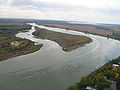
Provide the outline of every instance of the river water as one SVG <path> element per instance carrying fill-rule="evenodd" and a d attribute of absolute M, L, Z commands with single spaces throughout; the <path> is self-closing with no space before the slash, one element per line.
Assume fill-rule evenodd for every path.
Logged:
<path fill-rule="evenodd" d="M 76 31 L 57 28 L 48 27 L 37 25 L 34 23 L 28 23 L 33 26 L 28 32 L 21 32 L 16 35 L 17 37 L 24 38 L 31 40 L 40 44 L 41 44 L 42 42 L 43 46 L 39 51 L 29 54 L 13 58 L 0 62 L 0 90 L 64 90 L 70 85 L 75 83 L 79 81 L 81 76 L 87 75 L 107 62 L 119 56 L 120 56 L 120 42 L 116 40 L 112 39 L 107 39 L 106 37 L 96 36 L 97 35 L 86 34 Z M 77 35 L 82 35 L 87 36 L 93 39 L 93 42 L 70 52 L 64 52 L 60 46 L 56 43 L 52 41 L 48 40 L 44 40 L 35 38 L 31 33 L 35 31 L 34 26 L 38 26 L 38 27 L 47 29 L 53 31 L 70 34 Z"/>

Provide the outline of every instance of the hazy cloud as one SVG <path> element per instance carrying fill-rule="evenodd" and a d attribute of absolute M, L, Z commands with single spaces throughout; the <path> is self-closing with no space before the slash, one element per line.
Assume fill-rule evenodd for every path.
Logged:
<path fill-rule="evenodd" d="M 120 15 L 120 1 L 118 0 L 0 0 L 0 13 L 1 11 L 0 17 L 6 17 L 28 18 L 45 19 L 52 19 L 73 20 L 82 21 L 95 22 L 99 22 L 116 23 L 120 23 L 120 19 L 119 21 Z"/>

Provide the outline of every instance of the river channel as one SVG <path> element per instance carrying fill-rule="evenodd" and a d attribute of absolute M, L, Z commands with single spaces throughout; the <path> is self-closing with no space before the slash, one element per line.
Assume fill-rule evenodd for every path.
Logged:
<path fill-rule="evenodd" d="M 89 34 L 84 34 L 84 33 L 72 30 L 69 30 L 58 28 L 49 27 L 38 25 L 34 23 L 28 23 L 33 26 L 32 27 L 30 31 L 29 29 L 28 32 L 19 32 L 16 36 L 16 37 L 25 38 L 37 43 L 38 44 L 43 44 L 43 46 L 40 50 L 33 53 L 16 57 L 3 61 L 0 62 L 0 90 L 66 90 L 67 87 L 79 81 L 81 76 L 84 76 L 89 74 L 93 71 L 101 66 L 110 60 L 111 60 L 120 56 L 120 41 L 119 41 L 112 39 L 108 39 L 105 37 Z M 61 47 L 56 43 L 52 41 L 43 39 L 39 39 L 35 38 L 32 34 L 35 30 L 34 26 L 36 26 L 40 28 L 44 28 L 53 31 L 58 32 L 75 35 L 83 35 L 92 38 L 93 42 L 82 47 L 76 49 L 70 52 L 67 52 L 63 51 Z"/>

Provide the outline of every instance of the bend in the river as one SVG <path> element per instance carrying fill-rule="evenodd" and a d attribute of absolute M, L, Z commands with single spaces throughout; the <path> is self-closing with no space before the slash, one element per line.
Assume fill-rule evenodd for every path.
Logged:
<path fill-rule="evenodd" d="M 120 42 L 116 40 L 112 39 L 108 39 L 105 37 L 98 36 L 89 34 L 86 34 L 79 32 L 71 30 L 66 31 L 65 29 L 55 28 L 38 25 L 31 23 L 32 27 L 32 29 L 27 32 L 22 33 L 22 32 L 17 34 L 16 36 L 18 37 L 25 38 L 38 43 L 40 44 L 43 43 L 43 45 L 42 49 L 38 51 L 31 54 L 20 56 L 1 62 L 0 63 L 0 90 L 65 90 L 69 85 L 73 84 L 79 80 L 81 75 L 82 76 L 87 75 L 94 70 L 107 62 L 107 61 L 117 57 L 120 55 Z M 70 52 L 64 52 L 60 46 L 56 43 L 52 41 L 48 40 L 44 40 L 35 38 L 32 34 L 35 31 L 34 26 L 35 26 L 58 32 L 76 35 L 82 35 L 87 36 L 93 39 L 93 42 Z"/>

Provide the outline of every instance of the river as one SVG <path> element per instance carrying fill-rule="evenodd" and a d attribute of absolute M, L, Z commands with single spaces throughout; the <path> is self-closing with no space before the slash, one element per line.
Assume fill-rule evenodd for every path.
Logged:
<path fill-rule="evenodd" d="M 16 36 L 16 37 L 25 38 L 43 45 L 43 46 L 39 51 L 29 54 L 16 57 L 3 61 L 0 62 L 0 90 L 64 90 L 70 85 L 75 83 L 79 81 L 81 76 L 87 75 L 107 62 L 119 56 L 120 56 L 120 42 L 116 40 L 112 39 L 108 39 L 105 37 L 94 35 L 89 34 L 85 34 L 81 32 L 71 30 L 67 30 L 58 28 L 48 27 L 37 25 L 34 23 L 28 23 L 33 26 L 28 32 L 19 32 Z M 47 29 L 53 31 L 70 34 L 77 35 L 82 35 L 87 36 L 93 39 L 93 42 L 70 52 L 67 52 L 63 51 L 61 47 L 56 43 L 52 41 L 48 40 L 44 40 L 35 38 L 31 33 L 35 31 L 34 26 L 38 26 L 38 27 Z"/>

